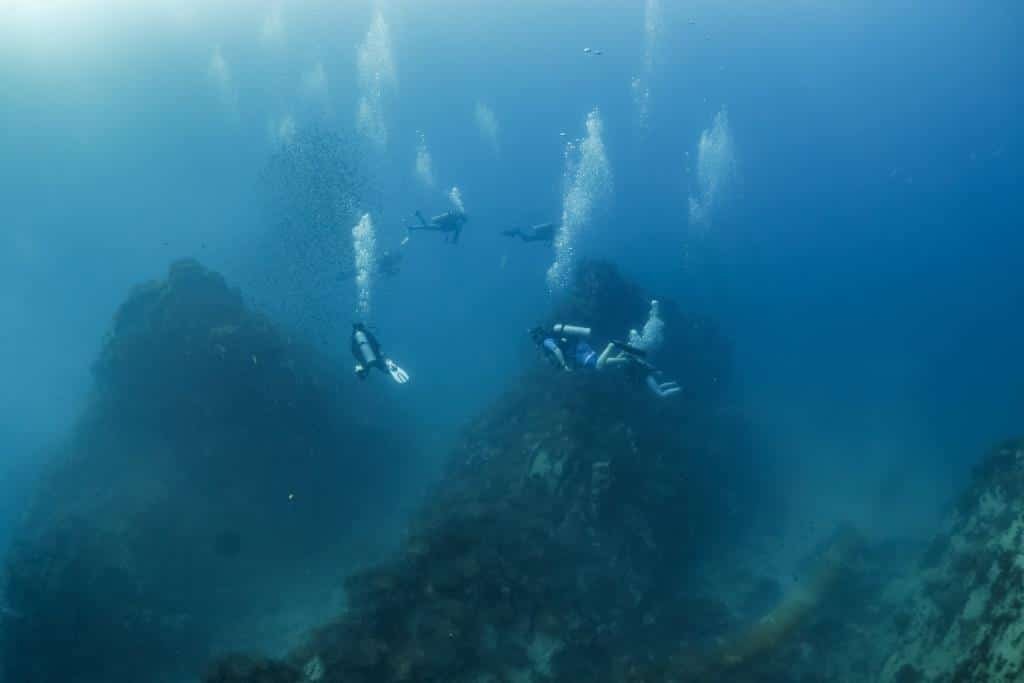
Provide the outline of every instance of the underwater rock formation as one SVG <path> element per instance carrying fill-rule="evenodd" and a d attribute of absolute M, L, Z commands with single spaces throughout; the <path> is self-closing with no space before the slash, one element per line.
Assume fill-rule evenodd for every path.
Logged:
<path fill-rule="evenodd" d="M 807 562 L 791 588 L 769 609 L 755 615 L 748 614 L 742 627 L 721 637 L 721 644 L 710 653 L 683 649 L 644 681 L 675 680 L 689 682 L 728 680 L 738 683 L 872 683 L 878 680 L 878 673 L 896 638 L 892 616 L 905 598 L 902 588 L 920 546 L 899 541 L 871 545 L 852 528 L 842 526 Z M 731 588 L 743 592 L 742 584 Z"/>
<path fill-rule="evenodd" d="M 685 594 L 681 587 L 708 548 L 735 538 L 757 512 L 755 505 L 734 505 L 758 487 L 742 431 L 722 407 L 729 366 L 728 346 L 709 321 L 687 316 L 667 302 L 663 307 L 667 338 L 659 363 L 688 387 L 687 401 L 659 401 L 618 373 L 559 373 L 537 362 L 505 395 L 468 426 L 452 453 L 445 476 L 414 521 L 402 549 L 393 559 L 350 576 L 346 582 L 348 606 L 338 619 L 318 630 L 284 664 L 318 680 L 349 683 L 555 681 L 623 681 L 644 662 L 675 652 L 681 639 L 700 641 L 722 631 L 731 618 L 716 601 Z M 593 263 L 579 268 L 575 286 L 556 311 L 557 319 L 593 326 L 598 336 L 623 336 L 646 316 L 648 297 L 624 281 L 610 265 Z M 255 683 L 261 678 L 252 674 L 225 675 L 223 662 L 207 677 L 207 683 Z"/>
<path fill-rule="evenodd" d="M 878 679 L 887 683 L 911 683 L 931 681 L 992 682 L 1024 680 L 1024 539 L 1024 440 L 1004 442 L 977 467 L 970 487 L 961 499 L 944 532 L 937 537 L 922 558 L 915 592 L 897 617 L 901 637 Z"/>
<path fill-rule="evenodd" d="M 3 602 L 20 616 L 5 625 L 0 661 L 7 681 L 110 683 L 195 679 L 212 649 L 220 648 L 237 623 L 280 609 L 281 586 L 306 587 L 325 603 L 323 587 L 334 580 L 355 513 L 366 518 L 374 503 L 388 505 L 405 449 L 391 432 L 345 415 L 345 386 L 318 358 L 244 305 L 240 294 L 193 260 L 173 263 L 166 280 L 138 286 L 118 311 L 94 369 L 95 385 L 90 405 L 52 459 L 8 555 Z M 284 680 L 261 673 L 254 680 Z"/>
<path fill-rule="evenodd" d="M 849 549 L 834 581 L 835 586 L 798 627 L 742 666 L 730 670 L 729 680 L 746 681 L 901 683 L 977 683 L 1024 681 L 1024 566 L 1021 535 L 1024 528 L 1024 441 L 1010 441 L 999 446 L 982 461 L 941 532 L 929 544 L 901 541 L 860 545 Z"/>

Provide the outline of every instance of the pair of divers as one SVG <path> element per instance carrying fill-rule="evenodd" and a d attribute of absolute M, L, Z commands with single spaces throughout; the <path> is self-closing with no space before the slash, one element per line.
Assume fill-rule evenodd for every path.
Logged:
<path fill-rule="evenodd" d="M 458 242 L 463 226 L 469 221 L 467 213 L 457 210 L 452 210 L 431 218 L 429 223 L 418 209 L 414 214 L 420 224 L 407 225 L 407 230 L 411 232 L 419 230 L 440 232 L 445 235 L 445 241 L 454 244 Z M 523 243 L 539 242 L 553 243 L 559 227 L 553 223 L 543 223 L 525 228 L 517 228 L 502 230 L 500 234 L 507 237 L 519 237 Z"/>
<path fill-rule="evenodd" d="M 463 211 L 452 209 L 442 214 L 432 217 L 429 223 L 418 209 L 414 214 L 419 224 L 408 225 L 407 229 L 410 233 L 417 230 L 438 232 L 445 235 L 445 241 L 453 244 L 457 244 L 463 228 L 469 219 L 467 214 Z M 524 228 L 519 227 L 500 231 L 501 236 L 520 238 L 523 243 L 539 242 L 553 243 L 559 226 L 553 223 L 543 223 Z"/>
<path fill-rule="evenodd" d="M 603 370 L 609 367 L 622 367 L 630 377 L 642 382 L 657 398 L 665 398 L 680 393 L 683 389 L 674 381 L 661 381 L 662 372 L 646 360 L 647 351 L 621 341 L 613 340 L 598 354 L 587 341 L 591 334 L 591 328 L 565 324 L 556 324 L 549 329 L 539 326 L 530 330 L 531 339 L 554 366 L 569 372 L 576 370 Z"/>
<path fill-rule="evenodd" d="M 659 398 L 666 398 L 682 391 L 681 387 L 674 381 L 660 382 L 661 371 L 646 360 L 646 351 L 621 341 L 610 341 L 599 355 L 587 341 L 591 334 L 590 328 L 556 323 L 549 331 L 542 327 L 536 327 L 529 332 L 534 342 L 554 365 L 568 372 L 576 370 L 602 370 L 608 367 L 621 366 L 631 376 L 645 384 L 651 392 Z M 362 323 L 354 323 L 351 339 L 351 351 L 356 362 L 355 371 L 359 379 L 365 379 L 373 367 L 386 374 L 399 384 L 406 384 L 410 378 L 407 372 L 384 353 L 378 340 Z"/>

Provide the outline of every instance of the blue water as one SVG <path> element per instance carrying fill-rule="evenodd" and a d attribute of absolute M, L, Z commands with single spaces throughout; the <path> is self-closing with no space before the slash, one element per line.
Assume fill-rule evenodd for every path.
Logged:
<path fill-rule="evenodd" d="M 523 333 L 548 311 L 551 250 L 498 238 L 500 228 L 561 219 L 566 141 L 582 137 L 587 113 L 598 109 L 613 180 L 611 193 L 576 237 L 580 254 L 610 258 L 644 287 L 718 319 L 735 345 L 740 409 L 757 425 L 763 457 L 792 474 L 789 504 L 799 518 L 853 518 L 879 534 L 926 528 L 988 444 L 1019 431 L 1024 402 L 1024 268 L 1024 210 L 1019 183 L 1024 151 L 1021 8 L 1016 2 L 822 2 L 662 2 L 646 68 L 643 2 L 576 1 L 365 3 L 148 3 L 16 2 L 0 26 L 0 180 L 4 207 L 0 238 L 0 377 L 0 544 L 26 502 L 34 471 L 86 403 L 91 367 L 114 311 L 134 283 L 162 276 L 172 258 L 194 256 L 270 308 L 295 308 L 260 281 L 261 171 L 281 144 L 281 121 L 354 135 L 359 97 L 357 51 L 378 11 L 388 27 L 394 76 L 379 103 L 387 144 L 366 143 L 378 200 L 371 210 L 380 247 L 396 245 L 414 208 L 432 216 L 448 209 L 447 189 L 459 187 L 471 220 L 457 247 L 431 234 L 414 234 L 400 276 L 374 282 L 371 320 L 414 379 L 395 396 L 441 443 L 514 380 L 529 352 Z M 688 201 L 698 188 L 698 139 L 725 109 L 736 172 L 719 198 L 711 225 L 699 234 L 688 218 Z M 349 363 L 344 331 L 354 315 L 355 288 L 348 284 L 318 310 L 309 335 L 340 363 Z M 419 185 L 413 168 L 420 131 L 430 151 L 435 187 Z M 473 115 L 478 102 L 490 107 L 498 123 L 497 150 L 479 131 Z M 644 73 L 650 112 L 642 130 L 630 79 Z"/>

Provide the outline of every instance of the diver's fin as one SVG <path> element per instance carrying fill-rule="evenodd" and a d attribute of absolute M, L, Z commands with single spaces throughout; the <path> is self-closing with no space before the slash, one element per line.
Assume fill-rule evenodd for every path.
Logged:
<path fill-rule="evenodd" d="M 410 378 L 408 374 L 393 361 L 390 359 L 386 359 L 386 366 L 389 373 L 395 382 L 399 384 L 404 384 L 408 382 Z"/>

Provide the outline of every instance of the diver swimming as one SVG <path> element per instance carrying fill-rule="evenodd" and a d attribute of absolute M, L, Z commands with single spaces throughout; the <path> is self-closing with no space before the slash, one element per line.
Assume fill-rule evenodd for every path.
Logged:
<path fill-rule="evenodd" d="M 591 328 L 576 325 L 556 324 L 549 330 L 539 326 L 530 330 L 530 337 L 553 366 L 569 372 L 579 369 L 600 371 L 608 367 L 622 367 L 628 376 L 642 384 L 658 398 L 667 398 L 683 391 L 676 381 L 662 381 L 663 372 L 647 360 L 648 352 L 661 342 L 660 336 L 655 342 L 647 340 L 635 330 L 630 331 L 629 341 L 611 340 L 599 355 L 587 341 L 591 334 Z M 648 333 L 652 327 L 657 327 L 659 336 L 661 323 L 657 301 L 652 301 L 651 314 L 643 332 Z"/>
<path fill-rule="evenodd" d="M 356 361 L 355 372 L 360 379 L 365 379 L 368 375 L 371 367 L 390 375 L 397 384 L 405 384 L 410 380 L 409 375 L 391 359 L 384 355 L 379 342 L 363 323 L 354 323 L 351 341 L 351 351 Z"/>
<path fill-rule="evenodd" d="M 619 360 L 620 354 L 612 356 L 617 347 L 614 342 L 610 342 L 599 355 L 587 341 L 591 334 L 591 329 L 587 327 L 563 324 L 556 324 L 549 329 L 539 326 L 530 330 L 531 339 L 541 349 L 545 356 L 554 366 L 569 372 L 578 369 L 591 369 L 600 370 L 610 363 L 617 364 L 628 362 L 628 360 Z"/>
<path fill-rule="evenodd" d="M 437 216 L 431 217 L 429 224 L 418 209 L 414 214 L 420 224 L 407 226 L 408 231 L 420 230 L 435 231 L 445 234 L 445 241 L 454 244 L 458 242 L 463 226 L 469 221 L 466 213 L 457 209 L 453 209 Z"/>
<path fill-rule="evenodd" d="M 502 230 L 500 234 L 507 237 L 519 237 L 523 243 L 536 242 L 543 242 L 552 243 L 558 230 L 558 226 L 552 223 L 544 223 L 525 228 L 518 228 Z"/>

